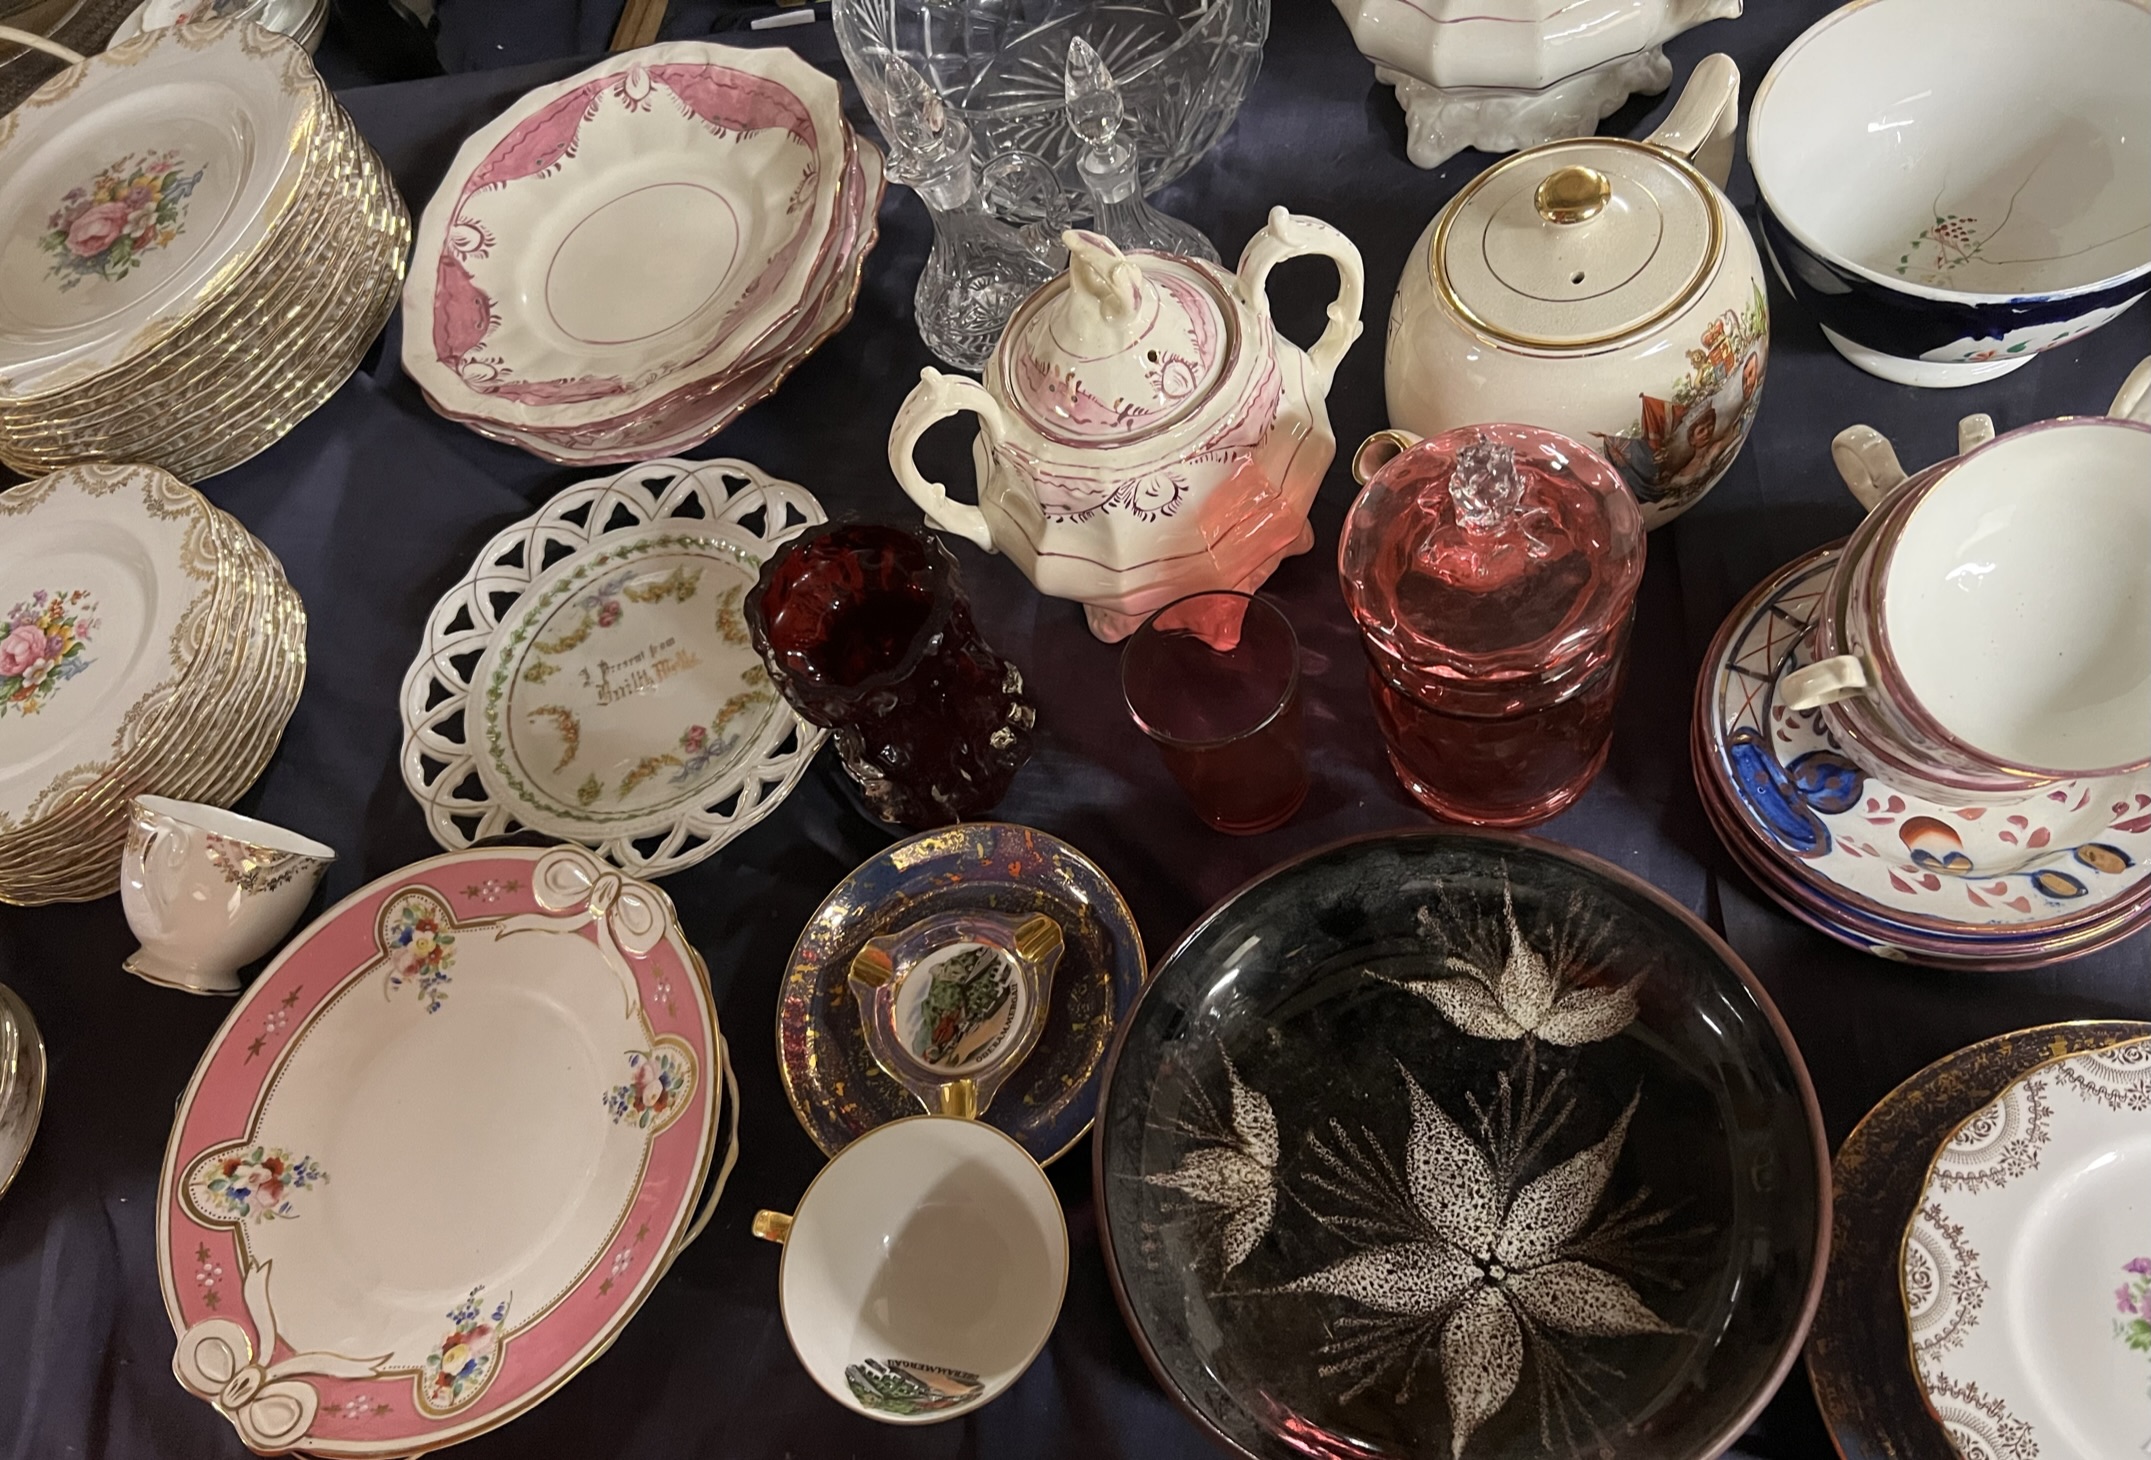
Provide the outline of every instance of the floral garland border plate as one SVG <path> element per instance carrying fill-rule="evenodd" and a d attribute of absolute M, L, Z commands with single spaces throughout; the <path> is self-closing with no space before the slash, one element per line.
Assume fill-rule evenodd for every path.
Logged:
<path fill-rule="evenodd" d="M 1902 1081 L 1872 1108 L 1841 1143 L 1834 1164 L 1834 1213 L 1830 1266 L 1805 1357 L 1819 1409 L 1838 1452 L 1849 1460 L 1952 1460 L 1955 1452 L 1924 1400 L 1913 1365 L 1899 1281 L 1905 1227 L 1918 1213 L 1927 1160 L 1958 1124 L 2031 1068 L 2064 1055 L 2151 1034 L 2151 1024 L 2127 1021 L 2089 1021 L 2039 1026 L 1989 1038 L 1944 1056 Z"/>
<path fill-rule="evenodd" d="M 1714 641 L 1699 683 L 1694 733 L 1713 792 L 1734 810 L 1751 849 L 1818 899 L 1912 936 L 2005 944 L 2124 915 L 2151 890 L 2151 775 L 2069 782 L 2012 804 L 1941 808 L 1867 774 L 1842 753 L 1820 711 L 1792 712 L 1776 699 L 1777 682 L 1812 656 L 1810 628 L 1838 554 L 1834 544 L 1804 555 L 1768 577 L 1730 614 Z"/>
<path fill-rule="evenodd" d="M 1930 1408 L 1964 1460 L 2031 1460 L 2042 1455 L 2111 1456 L 2151 1453 L 2151 1119 L 2151 1038 L 2063 1055 L 2027 1072 L 1959 1124 L 1934 1153 L 1900 1250 L 1899 1278 L 1913 1367 Z"/>
<path fill-rule="evenodd" d="M 1599 861 L 1530 838 L 1479 832 L 1413 832 L 1362 837 L 1290 861 L 1217 905 L 1160 963 L 1113 1051 L 1099 1113 L 1093 1184 L 1109 1269 L 1123 1312 L 1164 1388 L 1237 1454 L 1276 1460 L 1316 1455 L 1443 1454 L 1463 1460 L 1534 1460 L 1548 1453 L 1660 1460 L 1717 1455 L 1746 1429 L 1795 1359 L 1818 1295 L 1828 1252 L 1829 1174 L 1820 1113 L 1797 1048 L 1762 988 L 1718 938 L 1656 890 Z"/>
<path fill-rule="evenodd" d="M 653 877 L 695 864 L 773 811 L 799 780 L 825 736 L 775 699 L 756 657 L 724 632 L 726 604 L 736 620 L 740 584 L 700 586 L 704 572 L 752 578 L 768 551 L 825 515 L 811 494 L 736 460 L 659 460 L 565 490 L 536 514 L 498 533 L 430 614 L 426 640 L 403 682 L 403 775 L 438 843 L 457 849 L 525 826 L 580 843 L 627 870 Z M 737 683 L 619 767 L 610 765 L 587 802 L 590 781 L 550 788 L 518 772 L 534 767 L 554 779 L 581 763 L 586 714 L 648 707 L 648 692 L 704 684 L 727 670 Z M 719 665 L 669 631 L 637 640 L 606 660 L 607 647 L 637 617 L 716 614 L 705 650 L 725 656 Z M 685 777 L 677 794 L 652 800 L 674 777 Z"/>
<path fill-rule="evenodd" d="M 304 931 L 259 977 L 211 1042 L 180 1102 L 163 1162 L 158 1209 L 159 1283 L 179 1341 L 172 1368 L 183 1387 L 216 1406 L 254 1452 L 376 1458 L 429 1450 L 495 1428 L 549 1395 L 611 1342 L 713 1207 L 737 1149 L 737 1101 L 707 979 L 663 894 L 570 847 L 457 852 L 405 867 L 353 893 Z M 411 1241 L 410 1190 L 457 1191 L 455 1240 Z M 421 1092 L 464 1087 L 479 1070 L 490 1099 L 458 1104 L 452 1122 L 427 1114 Z M 732 1146 L 698 1221 L 690 1221 L 716 1154 L 720 1118 L 732 1124 Z"/>

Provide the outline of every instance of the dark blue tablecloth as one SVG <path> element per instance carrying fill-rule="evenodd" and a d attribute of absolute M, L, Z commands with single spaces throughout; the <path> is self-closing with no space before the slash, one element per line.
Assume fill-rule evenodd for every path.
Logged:
<path fill-rule="evenodd" d="M 1834 1141 L 1891 1085 L 1942 1053 L 1998 1031 L 2066 1017 L 2151 1016 L 2151 939 L 2040 973 L 1988 976 L 1911 969 L 1857 954 L 1805 929 L 1761 898 L 1714 840 L 1688 776 L 1686 716 L 1707 638 L 1742 591 L 1793 554 L 1848 532 L 1859 516 L 1828 462 L 1831 434 L 1857 420 L 1882 428 L 1914 464 L 1952 450 L 1957 416 L 1984 409 L 2004 427 L 2102 407 L 2132 362 L 2151 350 L 2151 312 L 2141 310 L 1999 382 L 1956 392 L 1917 392 L 1868 378 L 1837 358 L 1793 302 L 1773 291 L 1773 356 L 1753 439 L 1712 496 L 1652 540 L 1628 684 L 1609 766 L 1588 794 L 1544 832 L 1644 875 L 1721 928 L 1772 991 L 1807 1056 Z M 788 1207 L 822 1162 L 781 1095 L 771 1034 L 775 990 L 797 929 L 830 886 L 887 839 L 852 810 L 823 764 L 768 821 L 666 886 L 709 964 L 743 1088 L 743 1156 L 714 1227 L 670 1272 L 612 1350 L 537 1410 L 459 1453 L 480 1456 L 1207 1457 L 1210 1446 L 1150 1380 L 1112 1302 L 1093 1227 L 1087 1142 L 1053 1170 L 1075 1243 L 1066 1307 L 1050 1347 L 1016 1389 L 975 1416 L 921 1431 L 881 1428 L 827 1400 L 794 1362 L 774 1302 L 778 1251 L 747 1234 L 756 1206 Z M 0 974 L 36 1011 L 52 1065 L 43 1131 L 0 1211 L 0 1458 L 240 1456 L 234 1432 L 171 1378 L 172 1334 L 158 1294 L 153 1235 L 158 1170 L 174 1101 L 228 1006 L 148 986 L 120 971 L 132 944 L 116 901 L 0 913 Z M 278 755 L 241 807 L 335 846 L 325 900 L 436 850 L 399 775 L 397 691 L 429 609 L 491 534 L 588 472 L 558 469 L 436 418 L 399 367 L 400 320 L 358 376 L 278 447 L 204 488 L 279 553 L 310 611 L 309 682 Z M 1305 642 L 1313 793 L 1291 825 L 1245 841 L 1203 830 L 1116 701 L 1114 650 L 1091 639 L 1074 604 L 1039 598 L 1005 561 L 958 546 L 980 624 L 1036 689 L 1040 742 L 1000 813 L 1070 838 L 1118 880 L 1158 953 L 1210 903 L 1277 860 L 1353 832 L 1424 823 L 1390 777 L 1362 684 L 1362 661 L 1333 576 L 1336 534 L 1353 489 L 1341 458 L 1315 508 L 1316 550 L 1287 562 L 1270 583 Z M 1402 115 L 1321 0 L 1278 0 L 1264 67 L 1232 133 L 1162 201 L 1234 255 L 1274 202 L 1332 221 L 1357 241 L 1367 260 L 1369 333 L 1344 363 L 1329 404 L 1343 452 L 1382 422 L 1380 326 L 1408 247 L 1442 202 L 1487 160 L 1469 152 L 1428 174 L 1404 161 Z M 855 320 L 766 401 L 696 454 L 739 456 L 812 489 L 832 510 L 918 520 L 884 466 L 886 425 L 926 356 L 908 319 L 929 230 L 916 198 L 892 187 Z M 603 45 L 618 1 L 447 0 L 441 30 L 449 77 L 343 92 L 417 213 L 465 136 L 525 90 L 585 64 L 571 58 L 476 71 Z M 1709 50 L 1730 51 L 1750 85 L 1826 0 L 1756 0 L 1745 19 L 1710 24 L 1672 45 L 1677 81 Z M 1742 1451 L 1777 1460 L 1831 1453 L 1798 1370 Z M 1272 284 L 1286 329 L 1311 340 L 1332 281 L 1325 264 L 1287 264 Z M 731 40 L 789 45 L 842 76 L 825 10 L 817 26 Z M 1647 97 L 1608 120 L 1603 130 L 1641 136 L 1668 103 Z M 456 1221 L 456 1192 L 413 1191 L 413 1222 Z M 955 427 L 929 440 L 954 480 L 968 480 Z M 715 9 L 676 13 L 667 38 L 706 33 Z M 1750 212 L 1755 192 L 1742 161 L 1729 191 Z"/>

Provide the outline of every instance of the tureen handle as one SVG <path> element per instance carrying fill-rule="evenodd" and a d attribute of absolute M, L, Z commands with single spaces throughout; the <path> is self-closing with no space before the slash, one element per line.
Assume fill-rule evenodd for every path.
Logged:
<path fill-rule="evenodd" d="M 936 422 L 968 409 L 979 417 L 990 459 L 996 455 L 1005 433 L 1005 418 L 997 401 L 976 381 L 964 376 L 945 375 L 929 366 L 922 370 L 920 381 L 901 406 L 892 425 L 888 448 L 889 464 L 901 487 L 923 509 L 928 523 L 938 529 L 957 533 L 989 552 L 996 551 L 988 521 L 978 507 L 953 500 L 943 484 L 927 480 L 917 467 L 913 456 L 918 439 Z"/>
<path fill-rule="evenodd" d="M 2131 372 L 2111 402 L 2107 415 L 2151 424 L 2151 357 L 2145 357 Z"/>
<path fill-rule="evenodd" d="M 1316 218 L 1292 214 L 1281 205 L 1272 208 L 1266 226 L 1250 240 L 1243 251 L 1237 273 L 1237 291 L 1242 303 L 1267 323 L 1272 315 L 1266 289 L 1267 277 L 1276 264 L 1296 256 L 1317 253 L 1333 260 L 1340 277 L 1339 293 L 1327 308 L 1328 323 L 1321 337 L 1306 351 L 1325 397 L 1340 360 L 1363 331 L 1364 269 L 1360 251 L 1344 233 Z"/>
<path fill-rule="evenodd" d="M 1725 186 L 1730 170 L 1739 111 L 1740 77 L 1735 61 L 1721 52 L 1704 58 L 1696 67 L 1668 117 L 1646 141 L 1650 145 L 1687 157 L 1704 176 L 1721 188 Z"/>

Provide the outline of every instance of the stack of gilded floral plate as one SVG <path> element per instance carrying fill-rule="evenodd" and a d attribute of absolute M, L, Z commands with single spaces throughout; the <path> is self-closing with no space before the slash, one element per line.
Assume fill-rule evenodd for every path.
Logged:
<path fill-rule="evenodd" d="M 149 32 L 55 76 L 0 125 L 0 460 L 26 475 L 83 460 L 149 462 L 191 482 L 227 469 L 270 445 L 324 401 L 355 368 L 394 306 L 411 234 L 408 216 L 385 170 L 294 42 L 244 22 L 211 21 Z"/>
<path fill-rule="evenodd" d="M 0 789 L 0 902 L 86 901 L 116 891 L 129 796 L 145 791 L 222 805 L 238 798 L 266 764 L 298 699 L 304 675 L 305 611 L 273 555 L 234 520 L 167 473 L 151 467 L 84 464 L 0 493 Z"/>
<path fill-rule="evenodd" d="M 632 51 L 525 97 L 466 142 L 419 222 L 416 262 L 405 288 L 404 364 L 436 410 L 483 434 L 568 465 L 624 462 L 685 452 L 774 390 L 789 371 L 850 318 L 884 183 L 880 155 L 843 121 L 836 83 L 789 52 L 681 42 Z"/>

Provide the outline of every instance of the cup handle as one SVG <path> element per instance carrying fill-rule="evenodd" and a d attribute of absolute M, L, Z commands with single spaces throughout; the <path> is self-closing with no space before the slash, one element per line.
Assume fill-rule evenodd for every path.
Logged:
<path fill-rule="evenodd" d="M 2109 416 L 2151 424 L 2151 356 L 2146 356 L 2130 373 L 2111 402 L 2107 412 Z"/>
<path fill-rule="evenodd" d="M 989 448 L 989 460 L 997 459 L 999 447 L 1006 433 L 1005 418 L 997 401 L 976 381 L 964 376 L 950 376 L 928 367 L 921 371 L 920 381 L 901 406 L 892 425 L 888 448 L 888 462 L 901 487 L 923 510 L 929 524 L 941 530 L 957 533 L 989 552 L 997 551 L 987 519 L 977 506 L 952 500 L 944 484 L 928 481 L 915 465 L 914 454 L 918 439 L 936 422 L 966 410 L 977 415 Z"/>
<path fill-rule="evenodd" d="M 764 1209 L 757 1212 L 752 1222 L 752 1232 L 756 1237 L 783 1245 L 787 1241 L 794 1219 L 792 1215 Z"/>
<path fill-rule="evenodd" d="M 1961 418 L 1958 424 L 1957 443 L 1957 455 L 1964 455 L 1994 439 L 1996 432 L 1995 424 L 1991 416 L 1985 413 L 1974 413 Z"/>
<path fill-rule="evenodd" d="M 1853 425 L 1838 433 L 1831 443 L 1832 459 L 1847 488 L 1866 510 L 1870 511 L 1907 478 L 1892 445 L 1882 434 L 1867 425 Z"/>
<path fill-rule="evenodd" d="M 1727 183 L 1732 162 L 1734 138 L 1739 116 L 1740 78 L 1736 62 L 1728 55 L 1718 52 L 1699 61 L 1668 117 L 1646 140 L 1647 144 L 1687 158 L 1705 177 L 1722 189 Z"/>
<path fill-rule="evenodd" d="M 1778 684 L 1778 700 L 1789 710 L 1804 711 L 1861 694 L 1869 687 L 1864 665 L 1857 656 L 1841 655 L 1812 663 L 1787 675 Z"/>
<path fill-rule="evenodd" d="M 165 877 L 156 875 L 159 871 L 167 875 L 178 872 L 185 862 L 187 851 L 183 829 L 166 822 L 160 817 L 138 810 L 134 815 L 133 830 L 137 838 L 138 856 L 144 872 L 139 889 L 155 916 L 161 920 L 166 914 L 171 901 Z"/>
<path fill-rule="evenodd" d="M 1322 335 L 1306 352 L 1314 369 L 1322 394 L 1326 397 L 1340 360 L 1363 332 L 1364 266 L 1360 251 L 1344 233 L 1318 219 L 1292 214 L 1281 205 L 1272 208 L 1265 227 L 1246 244 L 1237 269 L 1237 292 L 1241 301 L 1267 324 L 1272 316 L 1266 289 L 1268 275 L 1277 263 L 1305 254 L 1320 254 L 1333 260 L 1339 275 L 1339 291 L 1326 310 L 1328 322 Z"/>

